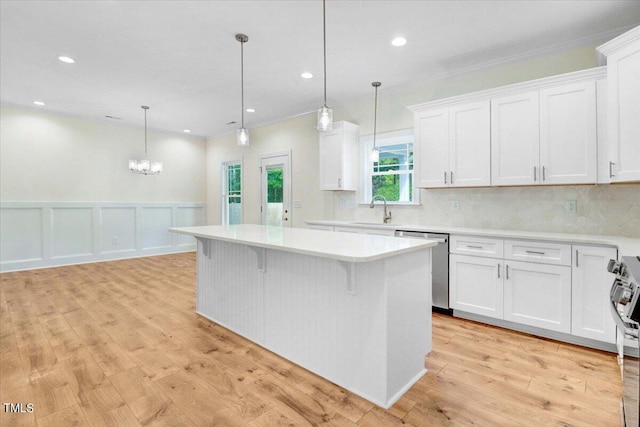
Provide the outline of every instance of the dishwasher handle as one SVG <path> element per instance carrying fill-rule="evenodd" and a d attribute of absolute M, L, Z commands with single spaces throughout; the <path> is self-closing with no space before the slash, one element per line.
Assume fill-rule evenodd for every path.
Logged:
<path fill-rule="evenodd" d="M 436 241 L 438 243 L 447 243 L 447 238 L 441 237 L 429 237 L 429 233 L 410 231 L 396 230 L 395 235 L 396 237 L 424 239 Z"/>

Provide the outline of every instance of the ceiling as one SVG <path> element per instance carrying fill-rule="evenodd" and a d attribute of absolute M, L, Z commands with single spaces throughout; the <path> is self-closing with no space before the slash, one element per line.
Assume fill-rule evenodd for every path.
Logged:
<path fill-rule="evenodd" d="M 245 126 L 250 128 L 316 110 L 323 104 L 322 1 L 274 1 L 268 0 L 216 1 L 0 1 L 0 102 L 136 126 L 143 125 L 142 105 L 149 105 L 149 128 L 177 132 L 190 129 L 195 136 L 215 136 L 236 130 L 241 119 L 240 90 L 240 43 L 235 40 L 235 33 L 246 33 L 250 39 L 244 46 L 245 82 L 245 108 L 254 108 L 256 113 L 245 113 Z M 326 5 L 327 47 L 327 105 L 333 107 L 373 95 L 371 81 L 382 81 L 381 94 L 446 75 L 565 48 L 603 42 L 640 23 L 640 1 L 589 0 L 551 1 L 476 1 L 328 0 Z M 390 40 L 400 35 L 409 40 L 404 47 L 392 47 Z M 62 54 L 76 59 L 76 64 L 65 64 L 56 59 Z M 305 70 L 315 75 L 308 81 L 299 76 Z M 35 99 L 47 103 L 42 107 L 33 106 Z"/>

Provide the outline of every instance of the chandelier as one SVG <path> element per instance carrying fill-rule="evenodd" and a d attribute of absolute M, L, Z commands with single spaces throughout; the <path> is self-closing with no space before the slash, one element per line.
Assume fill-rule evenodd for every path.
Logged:
<path fill-rule="evenodd" d="M 155 175 L 160 174 L 163 170 L 163 166 L 162 162 L 153 161 L 145 160 L 147 159 L 141 160 L 129 159 L 129 170 L 133 173 L 148 175 Z M 145 157 L 147 156 L 147 110 L 150 108 L 147 106 L 140 106 L 144 111 L 144 123 Z"/>

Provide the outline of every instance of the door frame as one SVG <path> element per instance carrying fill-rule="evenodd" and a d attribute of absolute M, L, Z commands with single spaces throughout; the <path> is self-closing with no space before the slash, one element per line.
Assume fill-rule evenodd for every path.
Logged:
<path fill-rule="evenodd" d="M 262 154 L 260 156 L 260 211 L 261 224 L 265 225 L 266 223 L 265 219 L 266 211 L 265 207 L 266 203 L 265 181 L 266 173 L 266 169 L 263 171 L 263 162 L 266 160 L 278 157 L 286 157 L 283 169 L 283 208 L 287 213 L 288 220 L 283 221 L 283 226 L 292 227 L 291 192 L 292 194 L 291 183 L 291 169 L 292 149 L 287 150 Z"/>
<path fill-rule="evenodd" d="M 244 223 L 244 182 L 244 156 L 240 156 L 239 158 L 228 159 L 221 161 L 221 173 L 220 171 L 221 181 L 220 191 L 221 199 L 221 225 L 228 225 L 228 216 L 227 212 L 228 204 L 228 180 L 227 172 L 229 164 L 240 164 L 241 172 L 240 182 L 241 188 L 241 222 Z"/>

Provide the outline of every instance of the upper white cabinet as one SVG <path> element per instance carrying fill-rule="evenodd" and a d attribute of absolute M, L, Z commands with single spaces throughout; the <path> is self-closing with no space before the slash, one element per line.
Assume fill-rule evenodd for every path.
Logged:
<path fill-rule="evenodd" d="M 492 99 L 492 184 L 497 185 L 571 184 L 592 183 L 597 182 L 597 137 L 596 114 L 596 88 L 594 80 L 590 80 Z"/>
<path fill-rule="evenodd" d="M 419 187 L 540 185 L 598 183 L 598 120 L 596 84 L 604 79 L 606 70 L 601 67 L 522 83 L 409 107 L 414 112 L 417 183 Z"/>
<path fill-rule="evenodd" d="M 538 91 L 524 93 L 494 98 L 491 102 L 491 142 L 492 164 L 492 185 L 529 185 L 537 182 L 539 155 L 539 102 Z"/>
<path fill-rule="evenodd" d="M 544 89 L 539 92 L 540 118 L 540 178 L 538 182 L 545 184 L 570 184 L 597 183 L 597 123 L 596 100 L 596 81 L 586 81 Z"/>
<path fill-rule="evenodd" d="M 607 91 L 607 117 L 608 139 L 609 169 L 611 182 L 640 181 L 640 26 L 599 47 L 598 51 L 606 57 L 608 86 Z"/>
<path fill-rule="evenodd" d="M 320 190 L 344 190 L 355 191 L 357 184 L 357 156 L 358 134 L 359 126 L 351 123 L 342 121 L 343 122 L 334 122 L 332 131 L 321 132 L 319 136 L 320 178 Z"/>
<path fill-rule="evenodd" d="M 454 186 L 463 187 L 486 186 L 490 185 L 490 130 L 489 125 L 490 105 L 489 100 L 436 109 L 415 110 L 415 135 L 414 154 L 417 160 L 416 166 L 418 187 L 443 187 Z"/>

